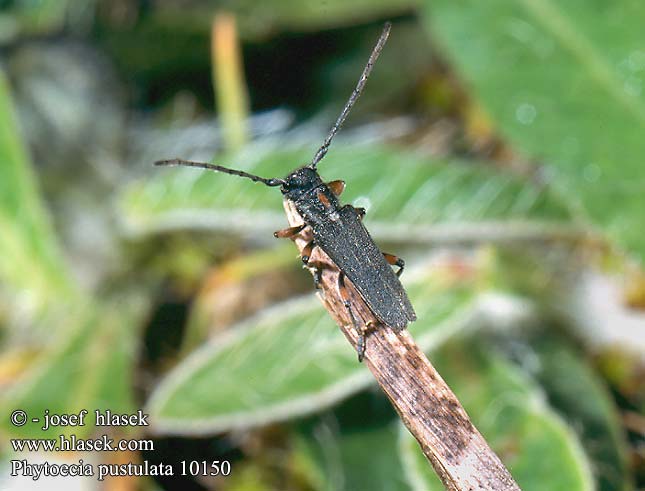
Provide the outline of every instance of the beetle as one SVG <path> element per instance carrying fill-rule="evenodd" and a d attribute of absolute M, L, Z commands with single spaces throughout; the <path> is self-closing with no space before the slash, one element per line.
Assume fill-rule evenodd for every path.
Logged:
<path fill-rule="evenodd" d="M 292 203 L 302 219 L 302 225 L 287 228 L 273 233 L 276 238 L 295 238 L 309 227 L 313 238 L 302 250 L 301 258 L 305 266 L 312 267 L 316 289 L 320 284 L 322 271 L 319 265 L 311 264 L 310 259 L 313 248 L 320 247 L 338 268 L 338 290 L 358 335 L 357 349 L 359 363 L 363 358 L 365 351 L 365 333 L 372 322 L 360 329 L 353 314 L 345 279 L 349 279 L 374 316 L 382 324 L 397 330 L 405 329 L 408 323 L 416 320 L 416 314 L 399 279 L 406 263 L 400 258 L 380 251 L 362 222 L 365 210 L 348 204 L 341 205 L 338 198 L 344 189 L 345 181 L 338 180 L 325 183 L 318 174 L 317 166 L 327 153 L 333 138 L 344 122 L 352 107 L 361 94 L 370 73 L 388 38 L 391 27 L 389 21 L 385 26 L 351 95 L 328 135 L 310 163 L 294 170 L 284 178 L 265 178 L 242 171 L 214 164 L 174 159 L 155 162 L 159 166 L 186 166 L 207 169 L 247 178 L 270 187 L 280 187 L 284 200 Z M 390 265 L 400 268 L 395 274 Z"/>

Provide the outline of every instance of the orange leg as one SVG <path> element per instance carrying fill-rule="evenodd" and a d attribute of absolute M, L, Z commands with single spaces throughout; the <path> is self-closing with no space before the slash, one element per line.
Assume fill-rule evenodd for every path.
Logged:
<path fill-rule="evenodd" d="M 313 240 L 306 244 L 305 246 L 302 250 L 301 254 L 301 258 L 304 264 L 307 265 L 311 256 L 313 248 L 314 248 L 315 244 Z"/>
<path fill-rule="evenodd" d="M 383 252 L 383 255 L 385 259 L 390 265 L 397 266 L 400 268 L 396 273 L 397 277 L 400 277 L 403 271 L 405 266 L 405 262 L 403 259 L 391 254 Z"/>
<path fill-rule="evenodd" d="M 296 235 L 306 227 L 306 223 L 298 226 L 290 227 L 274 232 L 274 236 L 277 238 L 290 238 Z"/>

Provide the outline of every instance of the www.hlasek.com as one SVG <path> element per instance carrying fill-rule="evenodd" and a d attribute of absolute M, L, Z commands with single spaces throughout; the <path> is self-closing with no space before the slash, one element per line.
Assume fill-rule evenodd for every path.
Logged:
<path fill-rule="evenodd" d="M 116 441 L 106 435 L 102 435 L 98 438 L 90 438 L 86 439 L 78 438 L 73 434 L 69 435 L 59 435 L 57 439 L 10 439 L 12 449 L 16 452 L 36 452 L 40 451 L 45 452 L 62 451 L 60 452 L 107 451 L 150 451 L 154 450 L 154 441 L 145 439 L 121 439 Z"/>
<path fill-rule="evenodd" d="M 230 475 L 231 469 L 229 461 L 182 461 L 174 464 L 152 463 L 147 461 L 116 464 L 96 464 L 80 459 L 76 462 L 32 462 L 24 458 L 17 458 L 10 461 L 10 477 L 22 476 L 37 480 L 43 477 L 55 477 L 94 476 L 101 481 L 110 476 L 158 476 L 177 475 L 205 476 Z M 105 434 L 95 438 L 78 438 L 75 434 L 59 434 L 56 438 L 15 438 L 10 440 L 11 447 L 16 453 L 33 452 L 43 453 L 52 452 L 134 452 L 154 450 L 154 441 L 149 439 L 114 439 Z M 148 426 L 148 415 L 139 410 L 133 414 L 122 414 L 114 413 L 109 410 L 96 410 L 92 413 L 84 409 L 74 414 L 55 414 L 45 410 L 42 416 L 34 417 L 17 408 L 11 414 L 10 419 L 12 424 L 17 427 L 38 425 L 37 429 L 44 431 L 60 428 L 80 427 L 91 425 L 97 428 Z"/>

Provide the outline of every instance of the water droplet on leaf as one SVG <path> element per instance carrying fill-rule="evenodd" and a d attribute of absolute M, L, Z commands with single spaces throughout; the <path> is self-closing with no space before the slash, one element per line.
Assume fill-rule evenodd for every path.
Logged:
<path fill-rule="evenodd" d="M 522 103 L 517 107 L 516 112 L 516 118 L 520 123 L 525 125 L 529 125 L 533 123 L 537 115 L 537 111 L 535 107 L 531 104 L 526 103 Z"/>

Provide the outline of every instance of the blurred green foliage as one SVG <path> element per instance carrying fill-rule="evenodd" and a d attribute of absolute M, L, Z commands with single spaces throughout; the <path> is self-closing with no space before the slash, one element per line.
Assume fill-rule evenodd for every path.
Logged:
<path fill-rule="evenodd" d="M 202 153 L 225 147 L 219 133 L 192 123 L 212 110 L 208 45 L 213 14 L 226 10 L 237 17 L 253 107 L 263 108 L 285 94 L 298 118 L 315 113 L 314 123 L 299 121 L 272 129 L 248 122 L 255 139 L 236 152 L 218 153 L 214 161 L 265 176 L 281 176 L 310 159 L 322 137 L 319 120 L 329 125 L 347 94 L 385 17 L 395 18 L 392 38 L 349 125 L 362 118 L 373 126 L 343 131 L 319 169 L 325 178 L 347 180 L 343 201 L 369 209 L 365 221 L 376 239 L 409 260 L 404 280 L 420 320 L 409 329 L 463 403 L 475 423 L 525 489 L 626 491 L 643 485 L 642 432 L 645 397 L 642 382 L 643 312 L 623 305 L 609 285 L 597 295 L 585 282 L 590 275 L 607 285 L 641 267 L 645 253 L 645 169 L 639 160 L 643 152 L 645 49 L 640 41 L 645 9 L 638 1 L 553 3 L 547 0 L 322 2 L 111 2 L 80 0 L 31 2 L 15 0 L 1 3 L 0 22 L 7 60 L 0 81 L 0 344 L 0 452 L 9 456 L 8 437 L 45 437 L 36 425 L 11 427 L 7 414 L 18 406 L 31 414 L 108 408 L 119 413 L 143 407 L 151 414 L 156 444 L 170 450 L 165 460 L 233 458 L 234 477 L 204 486 L 239 491 L 247 489 L 442 489 L 431 468 L 382 395 L 371 391 L 371 377 L 314 298 L 294 299 L 305 280 L 283 247 L 270 247 L 271 232 L 285 225 L 278 192 L 229 176 L 186 169 L 152 169 L 152 160 L 188 153 L 206 137 L 218 141 Z M 128 121 L 126 148 L 95 148 L 89 135 L 82 151 L 70 144 L 61 163 L 46 146 L 63 142 L 31 141 L 29 125 L 19 126 L 23 93 L 32 93 L 31 107 L 53 103 L 42 83 L 16 76 L 15 54 L 35 36 L 68 35 L 111 55 L 131 104 L 128 115 L 111 115 L 112 121 Z M 112 76 L 79 55 L 78 65 L 59 67 L 74 81 L 86 71 L 107 82 Z M 59 108 L 53 125 L 100 128 Z M 592 356 L 606 354 L 608 338 L 622 341 L 597 367 Z M 30 162 L 24 141 L 30 141 L 42 161 Z M 189 120 L 185 144 L 172 132 Z M 10 90 L 14 79 L 30 86 L 30 91 Z M 96 429 L 86 426 L 77 436 L 89 436 Z"/>
<path fill-rule="evenodd" d="M 24 306 L 33 315 L 37 315 L 47 308 L 54 309 L 56 300 L 51 297 L 51 292 L 55 291 L 62 297 L 69 295 L 73 288 L 56 238 L 33 176 L 33 171 L 20 136 L 13 106 L 4 74 L 0 73 L 0 115 L 2 119 L 0 126 L 0 160 L 2 164 L 2 178 L 0 182 L 0 224 L 2 231 L 2 240 L 0 244 L 0 256 L 5 258 L 0 264 L 0 272 L 2 295 L 0 312 L 11 314 L 10 303 L 15 302 Z"/>
<path fill-rule="evenodd" d="M 495 229 L 495 233 L 539 234 L 564 233 L 574 228 L 572 215 L 563 201 L 548 188 L 533 184 L 510 174 L 499 173 L 483 162 L 440 159 L 430 159 L 401 148 L 382 145 L 348 145 L 338 144 L 326 160 L 320 174 L 328 180 L 341 178 L 353 184 L 343 194 L 344 200 L 367 208 L 369 215 L 366 219 L 374 235 L 381 240 L 399 242 L 431 237 L 433 231 L 452 224 L 468 224 Z M 122 216 L 127 226 L 134 231 L 156 231 L 178 226 L 195 227 L 207 221 L 210 227 L 223 228 L 236 233 L 252 230 L 254 234 L 270 233 L 284 221 L 281 203 L 270 190 L 256 185 L 249 190 L 248 182 L 228 179 L 226 175 L 211 173 L 197 174 L 185 168 L 162 173 L 132 185 L 124 196 Z M 241 154 L 221 156 L 218 161 L 235 162 L 238 168 L 263 176 L 285 176 L 285 162 L 304 164 L 310 156 L 311 149 L 291 148 L 284 141 L 268 142 L 255 146 L 251 146 Z"/>
<path fill-rule="evenodd" d="M 641 262 L 645 259 L 645 236 L 643 232 L 643 190 L 645 186 L 645 171 L 640 157 L 645 151 L 645 141 L 640 136 L 645 123 L 645 96 L 643 89 L 645 70 L 645 56 L 639 26 L 645 15 L 645 5 L 639 2 L 624 1 L 590 5 L 582 0 L 557 4 L 548 1 L 490 2 L 444 0 L 427 4 L 425 11 L 429 31 L 446 53 L 494 122 L 499 132 L 529 158 L 548 164 L 546 181 L 569 200 L 581 216 L 638 257 Z M 620 203 L 620 210 L 614 208 L 614 203 Z"/>

